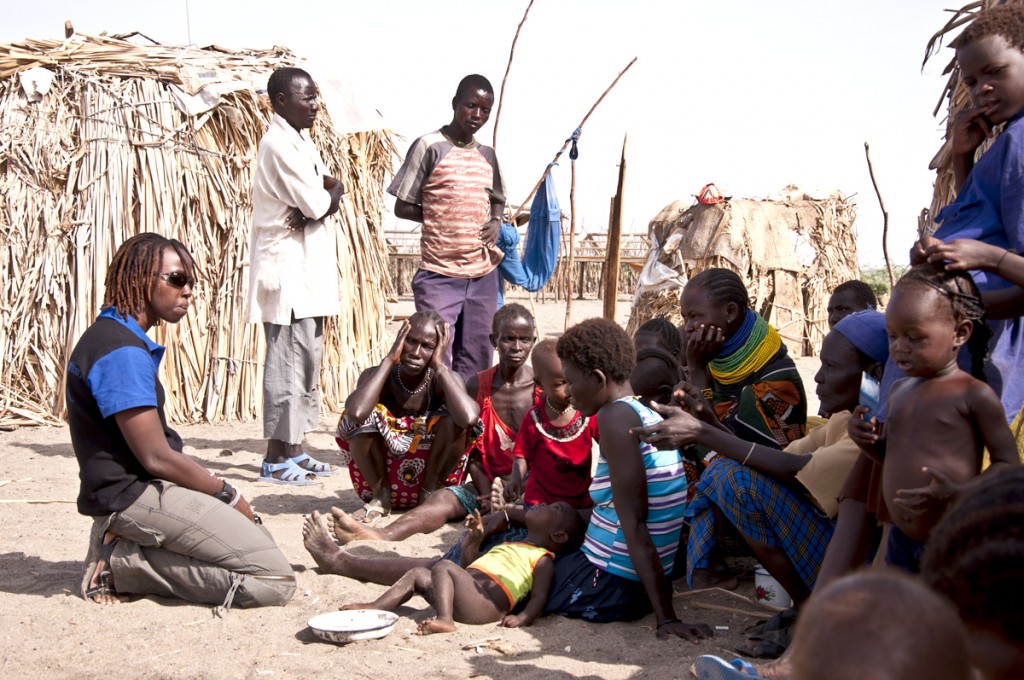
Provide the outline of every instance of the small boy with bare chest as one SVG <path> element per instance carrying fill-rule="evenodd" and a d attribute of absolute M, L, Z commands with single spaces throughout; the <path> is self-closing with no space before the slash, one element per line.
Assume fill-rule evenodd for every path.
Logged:
<path fill-rule="evenodd" d="M 957 354 L 966 342 L 972 356 L 972 372 L 980 376 L 987 338 L 980 295 L 971 278 L 963 272 L 949 272 L 932 265 L 912 267 L 897 283 L 886 311 L 891 357 L 908 377 L 894 384 L 889 397 L 889 416 L 882 431 L 875 420 L 863 421 L 864 407 L 859 405 L 850 420 L 850 436 L 868 456 L 883 462 L 882 492 L 893 521 L 888 544 L 887 563 L 917 573 L 923 545 L 952 498 L 969 486 L 981 471 L 983 449 L 988 448 L 993 468 L 1019 464 L 1015 443 L 998 396 L 990 386 L 958 367 Z"/>

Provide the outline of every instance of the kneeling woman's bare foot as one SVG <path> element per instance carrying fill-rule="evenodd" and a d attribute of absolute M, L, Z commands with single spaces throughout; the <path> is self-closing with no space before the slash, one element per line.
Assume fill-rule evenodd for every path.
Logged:
<path fill-rule="evenodd" d="M 103 537 L 101 546 L 99 546 L 97 560 L 88 582 L 85 587 L 84 592 L 85 597 L 99 604 L 115 604 L 128 601 L 128 596 L 117 594 L 114 584 L 113 576 L 109 563 L 118 537 L 110 532 L 106 532 Z"/>
<path fill-rule="evenodd" d="M 426 635 L 438 633 L 449 633 L 454 632 L 456 628 L 453 621 L 449 620 L 444 620 L 436 618 L 423 620 L 418 626 L 418 634 L 422 635 Z"/>
<path fill-rule="evenodd" d="M 328 524 L 330 529 L 339 543 L 343 545 L 355 540 L 388 540 L 386 536 L 379 530 L 354 519 L 343 510 L 332 506 Z"/>

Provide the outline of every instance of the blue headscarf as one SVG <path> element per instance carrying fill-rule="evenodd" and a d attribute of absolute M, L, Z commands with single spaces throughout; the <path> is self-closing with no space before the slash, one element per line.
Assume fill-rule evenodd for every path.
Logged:
<path fill-rule="evenodd" d="M 859 351 L 877 362 L 885 364 L 889 356 L 889 349 L 888 336 L 885 325 L 885 314 L 872 310 L 865 310 L 848 315 L 839 321 L 832 330 L 839 333 L 848 339 Z"/>

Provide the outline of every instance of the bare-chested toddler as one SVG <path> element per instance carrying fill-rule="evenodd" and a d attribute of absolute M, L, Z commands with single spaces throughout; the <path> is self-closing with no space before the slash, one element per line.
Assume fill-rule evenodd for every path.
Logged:
<path fill-rule="evenodd" d="M 882 494 L 893 520 L 885 560 L 892 565 L 917 573 L 924 543 L 952 499 L 971 486 L 981 471 L 984 448 L 988 447 L 993 468 L 1019 464 L 1015 443 L 997 393 L 980 378 L 988 335 L 980 295 L 971 277 L 963 272 L 944 271 L 939 265 L 919 265 L 909 270 L 895 285 L 886 313 L 891 358 L 908 377 L 895 382 L 890 393 L 888 418 L 882 429 L 874 419 L 863 421 L 864 407 L 858 406 L 850 420 L 850 435 L 867 455 L 883 462 Z M 961 369 L 956 361 L 960 350 L 966 343 L 972 359 L 971 374 Z"/>

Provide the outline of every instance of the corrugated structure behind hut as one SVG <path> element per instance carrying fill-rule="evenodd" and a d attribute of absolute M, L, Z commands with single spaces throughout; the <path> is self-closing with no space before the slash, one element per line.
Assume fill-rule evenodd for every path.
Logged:
<path fill-rule="evenodd" d="M 664 208 L 650 223 L 651 251 L 643 272 L 627 329 L 631 334 L 639 325 L 656 316 L 665 316 L 680 324 L 679 295 L 690 277 L 708 268 L 723 267 L 738 272 L 749 290 L 752 306 L 778 330 L 793 356 L 816 355 L 827 330 L 827 301 L 832 289 L 841 282 L 859 277 L 855 235 L 852 228 L 856 213 L 855 203 L 838 193 L 817 200 L 789 187 L 786 200 L 731 199 L 711 206 L 677 201 Z"/>
<path fill-rule="evenodd" d="M 258 142 L 269 125 L 271 111 L 266 96 L 259 93 L 273 69 L 298 62 L 287 49 L 234 52 L 215 47 L 202 49 L 150 44 L 141 46 L 119 38 L 75 36 L 68 40 L 35 40 L 0 46 L 0 318 L 0 427 L 53 421 L 64 416 L 64 371 L 69 351 L 100 310 L 107 267 L 119 244 L 137 233 L 151 231 L 183 241 L 195 256 L 199 282 L 188 316 L 179 324 L 156 327 L 150 336 L 168 348 L 161 368 L 169 417 L 176 422 L 253 418 L 261 412 L 263 333 L 259 325 L 243 323 L 251 216 L 251 181 Z M 330 172 L 349 188 L 340 211 L 327 222 L 336 239 L 344 314 L 327 320 L 321 385 L 325 408 L 337 412 L 361 368 L 379 359 L 386 318 L 387 258 L 381 223 L 384 175 L 391 171 L 394 146 L 387 130 L 343 135 L 334 130 L 324 108 L 312 133 Z M 30 100 L 31 78 L 47 75 L 32 68 L 42 68 L 53 76 L 47 91 Z M 211 95 L 211 108 L 200 113 L 181 103 L 197 93 Z"/>

